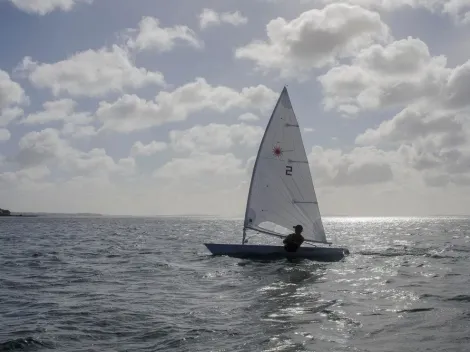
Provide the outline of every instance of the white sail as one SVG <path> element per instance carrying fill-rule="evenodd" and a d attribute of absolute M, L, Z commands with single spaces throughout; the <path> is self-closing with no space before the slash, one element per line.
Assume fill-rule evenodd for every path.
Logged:
<path fill-rule="evenodd" d="M 309 166 L 299 127 L 286 87 L 284 87 L 272 114 L 259 148 L 253 171 L 245 215 L 244 228 L 281 235 L 293 232 L 293 227 L 298 224 L 302 225 L 304 238 L 311 241 L 327 243 Z"/>

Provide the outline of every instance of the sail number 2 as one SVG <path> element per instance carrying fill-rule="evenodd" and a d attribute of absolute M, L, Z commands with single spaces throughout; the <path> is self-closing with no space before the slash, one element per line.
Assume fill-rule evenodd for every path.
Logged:
<path fill-rule="evenodd" d="M 289 176 L 292 176 L 292 166 L 287 165 L 286 168 L 285 174 Z"/>

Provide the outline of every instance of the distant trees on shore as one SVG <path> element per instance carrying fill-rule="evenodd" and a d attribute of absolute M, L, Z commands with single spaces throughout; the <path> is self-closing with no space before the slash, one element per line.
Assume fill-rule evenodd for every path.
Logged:
<path fill-rule="evenodd" d="M 10 210 L 0 208 L 0 216 L 11 216 L 11 214 Z"/>

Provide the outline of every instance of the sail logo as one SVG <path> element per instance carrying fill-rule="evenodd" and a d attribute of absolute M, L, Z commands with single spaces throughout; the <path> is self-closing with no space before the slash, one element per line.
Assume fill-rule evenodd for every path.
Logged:
<path fill-rule="evenodd" d="M 278 145 L 273 148 L 273 155 L 279 158 L 282 156 L 283 152 L 283 151 L 279 145 Z"/>

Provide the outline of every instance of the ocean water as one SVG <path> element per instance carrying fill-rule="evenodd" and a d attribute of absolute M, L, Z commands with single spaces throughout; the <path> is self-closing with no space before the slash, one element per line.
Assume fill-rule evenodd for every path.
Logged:
<path fill-rule="evenodd" d="M 291 262 L 286 260 L 260 261 L 210 256 L 202 243 L 208 241 L 240 243 L 242 221 L 180 218 L 39 218 L 0 218 L 0 351 L 312 351 L 414 351 L 470 351 L 470 281 L 469 277 L 470 219 L 461 217 L 407 218 L 325 218 L 324 223 L 329 239 L 350 249 L 351 255 L 336 263 L 317 263 L 306 260 Z M 271 243 L 279 243 L 278 239 L 258 235 L 250 238 L 253 244 L 265 240 Z"/>

